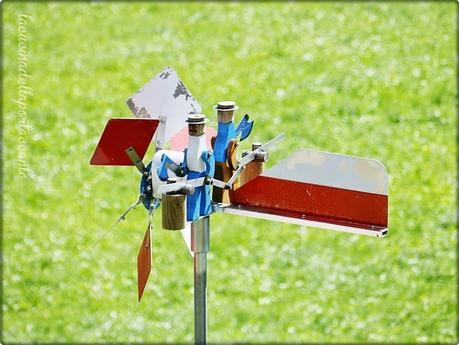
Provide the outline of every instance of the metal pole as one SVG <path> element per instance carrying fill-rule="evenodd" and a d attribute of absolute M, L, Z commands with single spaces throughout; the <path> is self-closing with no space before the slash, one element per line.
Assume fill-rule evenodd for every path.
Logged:
<path fill-rule="evenodd" d="M 194 314 L 195 336 L 195 345 L 203 345 L 207 344 L 207 308 L 206 304 L 207 300 L 207 252 L 209 251 L 210 233 L 209 217 L 208 216 L 191 223 L 191 248 L 194 253 Z"/>

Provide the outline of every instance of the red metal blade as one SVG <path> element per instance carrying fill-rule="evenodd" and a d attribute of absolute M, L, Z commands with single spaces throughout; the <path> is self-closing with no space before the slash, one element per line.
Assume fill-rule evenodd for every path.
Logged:
<path fill-rule="evenodd" d="M 138 254 L 137 263 L 138 285 L 138 301 L 140 302 L 144 290 L 150 274 L 151 268 L 151 247 L 150 228 L 148 227 L 145 234 L 143 241 Z"/>
<path fill-rule="evenodd" d="M 90 162 L 91 165 L 105 165 L 130 166 L 134 164 L 125 151 L 128 147 L 133 147 L 141 160 L 143 158 L 159 123 L 159 120 L 153 119 L 141 119 L 115 118 L 108 121 L 98 144 Z"/>

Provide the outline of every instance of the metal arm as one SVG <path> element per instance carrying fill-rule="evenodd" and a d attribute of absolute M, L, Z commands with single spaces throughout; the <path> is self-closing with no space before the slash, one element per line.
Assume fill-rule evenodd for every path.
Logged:
<path fill-rule="evenodd" d="M 207 177 L 201 177 L 196 179 L 186 180 L 181 180 L 174 183 L 161 185 L 158 189 L 158 193 L 161 194 L 175 192 L 179 191 L 183 189 L 188 189 L 191 187 L 197 187 L 202 186 L 206 184 L 213 185 L 220 188 L 225 188 L 226 184 L 222 181 L 213 178 Z"/>
<path fill-rule="evenodd" d="M 136 167 L 139 171 L 140 173 L 144 174 L 145 172 L 145 166 L 135 150 L 134 147 L 131 146 L 125 150 L 126 153 Z"/>
<path fill-rule="evenodd" d="M 235 180 L 236 180 L 246 165 L 258 157 L 256 156 L 264 152 L 269 148 L 273 146 L 283 140 L 286 134 L 281 133 L 256 149 L 250 152 L 239 161 L 239 165 L 237 169 L 231 177 L 226 184 L 225 188 L 230 189 Z"/>

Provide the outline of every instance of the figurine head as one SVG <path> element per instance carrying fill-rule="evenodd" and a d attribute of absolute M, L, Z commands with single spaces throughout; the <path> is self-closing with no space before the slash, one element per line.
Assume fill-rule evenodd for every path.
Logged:
<path fill-rule="evenodd" d="M 188 115 L 188 117 L 186 121 L 188 124 L 188 131 L 190 136 L 200 136 L 204 134 L 205 123 L 207 122 L 206 116 L 203 114 L 190 114 L 192 115 Z"/>
<path fill-rule="evenodd" d="M 213 107 L 217 112 L 217 118 L 218 122 L 223 123 L 228 123 L 233 121 L 234 117 L 234 111 L 238 109 L 240 109 L 239 108 L 234 101 L 222 101 Z"/>

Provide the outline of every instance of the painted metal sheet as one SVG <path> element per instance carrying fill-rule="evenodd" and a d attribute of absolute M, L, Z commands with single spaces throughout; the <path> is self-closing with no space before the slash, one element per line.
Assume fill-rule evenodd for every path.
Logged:
<path fill-rule="evenodd" d="M 264 176 L 320 185 L 339 188 L 379 194 L 387 195 L 388 181 L 386 169 L 379 161 L 372 159 L 346 155 L 307 149 L 298 151 L 268 170 L 263 173 Z"/>
<path fill-rule="evenodd" d="M 127 100 L 127 105 L 137 118 L 147 118 L 160 119 L 161 121 L 156 138 L 156 144 L 158 148 L 163 148 L 165 143 L 167 142 L 186 125 L 185 120 L 190 113 L 201 113 L 201 107 L 181 80 L 175 71 L 170 67 L 166 67 L 149 81 L 143 87 Z"/>
<path fill-rule="evenodd" d="M 131 119 L 115 118 L 108 121 L 90 162 L 91 165 L 114 165 L 129 166 L 134 164 L 124 150 L 132 146 L 142 160 L 146 152 L 160 121 L 152 119 Z"/>
<path fill-rule="evenodd" d="M 384 230 L 387 234 L 388 218 L 387 173 L 383 165 L 375 160 L 311 150 L 301 150 L 288 157 L 238 189 L 230 193 L 231 202 L 233 206 L 240 210 L 257 213 L 263 213 L 281 217 L 286 221 L 290 219 L 292 223 L 298 224 L 298 220 L 319 223 L 325 223 L 326 228 L 334 227 L 341 231 L 342 227 L 353 228 L 358 233 L 369 231 L 375 231 L 380 235 Z"/>
<path fill-rule="evenodd" d="M 143 241 L 139 250 L 137 261 L 137 267 L 138 289 L 138 301 L 140 302 L 142 296 L 147 282 L 151 271 L 151 231 L 150 226 L 146 230 Z"/>

